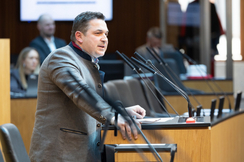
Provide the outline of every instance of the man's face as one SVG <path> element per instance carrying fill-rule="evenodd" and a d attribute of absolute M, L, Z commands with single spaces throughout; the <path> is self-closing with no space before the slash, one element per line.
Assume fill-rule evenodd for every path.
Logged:
<path fill-rule="evenodd" d="M 46 37 L 50 37 L 54 35 L 55 31 L 55 24 L 54 20 L 50 17 L 46 16 L 48 17 L 44 17 L 42 21 L 38 24 L 38 28 L 42 36 Z"/>
<path fill-rule="evenodd" d="M 152 38 L 148 38 L 149 45 L 153 48 L 157 48 L 161 47 L 161 39 L 154 37 L 150 37 Z"/>
<path fill-rule="evenodd" d="M 97 58 L 102 56 L 104 55 L 108 45 L 108 29 L 106 24 L 104 20 L 100 19 L 92 19 L 94 20 L 90 20 L 87 32 L 84 34 L 82 34 L 82 41 L 81 48 L 85 50 L 86 52 L 92 56 Z"/>

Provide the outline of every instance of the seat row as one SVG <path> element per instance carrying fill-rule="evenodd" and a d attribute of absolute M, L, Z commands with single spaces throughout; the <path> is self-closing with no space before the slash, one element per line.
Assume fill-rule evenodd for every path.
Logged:
<path fill-rule="evenodd" d="M 104 84 L 105 92 L 106 97 L 108 97 L 112 100 L 123 105 L 125 107 L 127 107 L 135 105 L 139 105 L 145 109 L 146 111 L 146 116 L 155 117 L 166 117 L 170 116 L 165 111 L 166 108 L 163 101 L 158 92 L 151 81 L 149 80 L 139 80 L 135 78 L 132 79 L 124 80 L 122 79 L 109 81 Z"/>

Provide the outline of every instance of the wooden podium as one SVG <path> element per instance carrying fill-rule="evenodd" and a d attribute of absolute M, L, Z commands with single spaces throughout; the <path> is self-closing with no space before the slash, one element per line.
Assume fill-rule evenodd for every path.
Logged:
<path fill-rule="evenodd" d="M 10 111 L 10 40 L 8 39 L 0 39 L 0 125 L 11 122 Z M 1 144 L 0 146 L 1 147 Z M 0 149 L 1 151 L 1 148 Z"/>
<path fill-rule="evenodd" d="M 177 151 L 175 154 L 175 162 L 228 162 L 233 161 L 238 162 L 242 162 L 244 158 L 243 150 L 244 142 L 244 111 L 239 111 L 227 115 L 211 123 L 209 117 L 204 117 L 204 121 L 193 124 L 178 123 L 178 117 L 163 123 L 153 124 L 145 124 L 142 126 L 143 132 L 148 139 L 152 144 L 160 143 L 173 144 L 177 144 Z M 126 144 L 133 143 L 140 144 L 140 143 L 144 144 L 145 142 L 142 137 L 139 137 L 138 140 L 126 141 L 128 140 L 123 140 L 119 132 L 117 137 L 114 136 L 114 130 L 108 130 L 105 141 L 105 144 Z M 122 162 L 131 161 L 143 161 L 139 154 L 134 152 L 119 152 L 115 154 L 115 161 Z M 170 154 L 166 153 L 159 153 L 164 162 L 170 162 Z M 148 157 L 149 161 L 156 161 L 151 152 L 150 154 L 148 151 L 145 155 Z"/>
<path fill-rule="evenodd" d="M 8 39 L 0 39 L 0 125 L 7 123 L 10 123 L 11 118 L 10 117 L 10 40 Z"/>

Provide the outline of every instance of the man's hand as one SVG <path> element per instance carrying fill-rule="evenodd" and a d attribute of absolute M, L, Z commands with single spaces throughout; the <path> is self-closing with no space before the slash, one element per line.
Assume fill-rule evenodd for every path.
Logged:
<path fill-rule="evenodd" d="M 117 124 L 120 129 L 121 134 L 123 139 L 126 139 L 126 135 L 129 139 L 130 140 L 132 140 L 132 132 L 135 140 L 136 139 L 138 138 L 138 132 L 136 126 L 131 122 L 133 121 L 130 121 L 131 125 L 128 125 L 130 124 L 126 121 L 124 119 L 121 115 L 120 117 L 119 115 Z M 139 128 L 140 130 L 141 128 L 141 124 L 137 121 L 135 121 L 135 122 Z"/>
<path fill-rule="evenodd" d="M 137 119 L 141 119 L 145 117 L 146 113 L 145 108 L 144 110 L 141 106 L 137 105 L 134 105 L 136 106 L 127 107 L 126 110 L 131 116 L 136 116 Z"/>
<path fill-rule="evenodd" d="M 119 116 L 118 119 L 118 126 L 120 129 L 121 134 L 123 139 L 126 139 L 126 134 L 131 141 L 132 137 L 132 132 L 134 136 L 134 139 L 137 139 L 138 137 L 138 132 L 136 126 L 131 122 L 132 123 L 130 126 L 128 122 L 123 119 L 123 117 Z M 131 116 L 136 116 L 136 118 L 141 119 L 146 115 L 146 113 L 145 109 L 144 109 L 138 105 L 134 105 L 136 106 L 127 107 L 126 110 Z M 135 119 L 135 122 L 139 128 L 140 130 L 141 128 L 141 124 L 137 121 Z"/>

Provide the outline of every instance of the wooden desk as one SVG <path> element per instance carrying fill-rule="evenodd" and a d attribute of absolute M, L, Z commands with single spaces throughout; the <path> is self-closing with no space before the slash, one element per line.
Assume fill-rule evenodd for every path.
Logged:
<path fill-rule="evenodd" d="M 36 108 L 37 100 L 36 98 L 21 98 L 17 99 L 11 99 L 11 123 L 13 123 L 19 130 L 26 148 L 27 152 L 28 154 L 29 152 L 31 139 L 32 133 L 34 127 L 35 117 Z"/>
<path fill-rule="evenodd" d="M 181 115 L 189 110 L 187 108 L 188 103 L 187 102 L 182 96 L 178 95 L 165 95 L 165 97 L 177 112 Z M 210 94 L 203 94 L 201 95 L 194 95 L 194 96 L 197 100 L 202 106 L 204 108 L 210 109 L 212 99 L 217 99 L 216 106 L 217 109 L 218 107 L 219 101 L 216 95 Z M 234 97 L 232 93 L 228 94 L 227 94 L 230 100 L 231 106 L 232 104 L 232 110 L 234 107 Z M 195 110 L 198 105 L 198 103 L 194 99 L 193 97 L 189 95 L 189 98 L 192 104 L 195 108 Z M 227 98 L 225 98 L 224 105 L 223 107 L 225 108 L 229 108 L 228 102 Z M 170 113 L 174 114 L 174 111 L 169 107 L 171 106 L 167 105 L 166 106 L 169 112 Z M 221 96 L 220 94 L 219 96 Z"/>
<path fill-rule="evenodd" d="M 183 83 L 186 87 L 199 90 L 206 92 L 212 93 L 213 92 L 209 86 L 210 85 L 216 93 L 221 92 L 216 85 L 220 87 L 222 91 L 228 93 L 232 93 L 233 91 L 233 80 L 231 79 L 214 79 L 213 81 L 209 80 L 208 79 L 206 83 L 206 80 L 200 79 L 197 79 L 193 80 L 182 80 Z"/>
<path fill-rule="evenodd" d="M 230 114 L 212 123 L 205 122 L 206 125 L 190 125 L 186 124 L 182 125 L 172 125 L 162 124 L 160 128 L 160 126 L 155 127 L 154 125 L 142 125 L 143 132 L 148 139 L 152 143 L 158 143 L 177 144 L 177 151 L 175 155 L 175 162 L 228 162 L 233 161 L 238 162 L 242 162 L 244 158 L 243 150 L 244 142 L 244 124 L 243 126 L 244 118 L 244 112 L 243 111 L 232 114 Z M 142 161 L 142 160 L 138 153 L 123 153 L 117 152 L 115 156 L 116 161 L 120 162 L 133 161 Z M 107 135 L 105 140 L 105 144 L 125 144 L 130 143 L 126 140 L 123 140 L 119 132 L 117 137 L 114 137 L 114 130 L 108 130 Z M 163 160 L 167 162 L 170 159 L 170 155 L 166 153 L 159 153 Z M 131 142 L 139 144 L 140 143 L 146 143 L 141 136 L 136 140 L 132 140 Z M 155 161 L 155 159 L 151 153 L 146 153 L 146 155 L 150 161 Z"/>
<path fill-rule="evenodd" d="M 241 112 L 227 116 L 220 120 L 214 121 L 213 123 L 200 126 L 188 125 L 184 127 L 175 125 L 165 125 L 162 127 L 154 127 L 143 125 L 143 131 L 144 133 L 151 143 L 170 143 L 177 144 L 177 152 L 175 158 L 175 162 L 196 162 L 229 162 L 233 158 L 235 162 L 240 162 L 244 159 L 244 155 L 242 152 L 242 148 L 244 145 L 244 114 L 242 110 Z M 27 152 L 29 152 L 31 137 L 35 119 L 36 105 L 37 101 L 36 98 L 24 98 L 22 99 L 11 99 L 11 123 L 15 124 L 19 130 L 25 145 Z M 114 130 L 109 130 L 105 142 L 107 144 L 112 144 L 129 143 L 128 141 L 122 140 L 120 133 L 118 131 L 118 137 L 113 137 Z M 116 155 L 116 159 L 123 159 L 127 161 L 132 161 L 140 158 L 138 154 L 133 154 L 128 158 L 126 153 Z M 160 153 L 164 161 L 169 161 L 170 157 L 169 153 Z M 139 143 L 145 143 L 141 136 L 139 139 L 132 142 Z M 154 160 L 152 153 L 147 153 L 150 159 Z M 229 156 L 227 158 L 223 155 Z"/>

